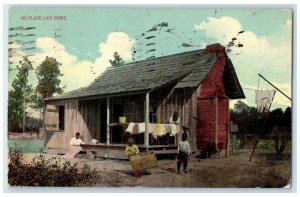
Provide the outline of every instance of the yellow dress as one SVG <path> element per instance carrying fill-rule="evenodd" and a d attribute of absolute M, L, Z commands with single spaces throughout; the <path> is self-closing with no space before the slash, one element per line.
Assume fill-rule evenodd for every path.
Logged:
<path fill-rule="evenodd" d="M 137 146 L 135 145 L 130 146 L 128 145 L 125 150 L 125 154 L 130 158 L 138 154 L 139 152 L 139 150 Z"/>

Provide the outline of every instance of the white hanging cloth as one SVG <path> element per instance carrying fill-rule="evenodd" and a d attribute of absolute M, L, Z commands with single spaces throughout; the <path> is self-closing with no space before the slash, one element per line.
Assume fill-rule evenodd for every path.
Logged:
<path fill-rule="evenodd" d="M 255 91 L 256 95 L 256 98 L 255 103 L 256 101 L 258 111 L 260 112 L 264 112 L 268 111 L 271 105 L 276 91 L 274 90 L 257 90 Z"/>

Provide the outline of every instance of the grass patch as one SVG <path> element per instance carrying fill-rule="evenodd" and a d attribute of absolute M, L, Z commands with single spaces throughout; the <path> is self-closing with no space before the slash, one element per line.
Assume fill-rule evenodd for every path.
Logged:
<path fill-rule="evenodd" d="M 258 149 L 264 149 L 271 150 L 275 150 L 274 145 L 275 144 L 274 140 L 259 139 L 258 143 L 256 147 Z M 292 143 L 290 139 L 286 146 L 284 152 L 287 151 L 293 150 L 292 149 Z M 239 149 L 240 145 L 240 140 L 238 137 L 236 140 L 236 148 Z M 232 140 L 230 137 L 229 144 L 232 145 Z"/>
<path fill-rule="evenodd" d="M 18 150 L 24 153 L 39 153 L 43 151 L 44 147 L 44 140 L 35 140 L 21 139 L 17 139 L 15 140 L 8 140 L 8 145 L 9 149 L 14 150 Z"/>
<path fill-rule="evenodd" d="M 274 140 L 269 140 L 261 139 L 258 141 L 257 148 L 260 149 L 266 149 L 273 150 L 271 149 L 275 150 L 274 146 L 275 144 Z M 292 144 L 290 139 L 285 148 L 285 152 L 286 151 L 292 150 Z"/>

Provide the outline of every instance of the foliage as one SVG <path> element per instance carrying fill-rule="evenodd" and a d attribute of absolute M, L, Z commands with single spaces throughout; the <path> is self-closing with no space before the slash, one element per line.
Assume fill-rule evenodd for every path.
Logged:
<path fill-rule="evenodd" d="M 32 64 L 31 63 L 26 56 L 25 58 L 24 56 L 23 61 L 18 62 L 21 64 L 17 66 L 17 70 L 18 70 L 17 76 L 12 83 L 11 89 L 9 90 L 8 97 L 8 131 L 13 131 L 18 129 L 23 124 L 23 118 L 25 112 L 25 119 L 28 115 L 26 112 L 27 105 L 31 103 L 31 98 L 33 90 L 32 86 L 28 84 L 28 79 L 30 71 L 33 70 Z"/>
<path fill-rule="evenodd" d="M 274 147 L 278 156 L 281 157 L 282 153 L 287 145 L 291 138 L 291 132 L 292 124 L 291 126 L 292 120 L 292 115 L 291 108 L 288 107 L 285 111 L 284 114 L 281 109 L 277 109 L 271 112 L 269 116 L 273 117 L 268 120 L 274 124 L 270 124 L 273 125 L 271 132 L 272 139 L 274 140 Z"/>
<path fill-rule="evenodd" d="M 49 57 L 47 56 L 37 69 L 37 72 L 36 72 L 38 80 L 38 84 L 36 88 L 37 93 L 41 96 L 35 95 L 34 100 L 35 98 L 37 103 L 36 108 L 40 109 L 43 105 L 42 103 L 42 99 L 44 99 L 48 97 L 50 97 L 55 93 L 61 94 L 63 92 L 63 88 L 61 87 L 60 86 L 61 81 L 59 78 L 64 75 L 60 73 L 60 68 L 59 68 L 62 64 L 58 62 L 57 62 L 55 58 Z"/>
<path fill-rule="evenodd" d="M 109 60 L 112 66 L 114 67 L 118 67 L 124 65 L 125 61 L 122 59 L 118 53 L 119 52 L 114 52 L 114 56 L 113 54 L 114 60 Z"/>
<path fill-rule="evenodd" d="M 31 163 L 27 164 L 23 163 L 23 156 L 21 152 L 17 150 L 10 150 L 9 154 L 8 175 L 8 182 L 10 186 L 52 186 L 56 187 L 79 186 L 88 186 L 94 178 L 94 172 L 88 167 L 86 165 L 82 171 L 78 171 L 77 163 L 72 164 L 68 161 L 64 161 L 58 160 L 54 157 L 48 159 L 42 154 L 40 154 L 33 159 Z"/>
<path fill-rule="evenodd" d="M 257 134 L 261 131 L 262 131 L 263 124 L 264 114 L 259 112 L 256 107 L 250 107 L 241 101 L 238 101 L 235 105 L 233 110 L 230 110 L 230 115 L 231 121 L 232 121 L 238 125 L 239 129 L 239 133 L 240 135 L 249 134 Z"/>
<path fill-rule="evenodd" d="M 285 149 L 285 148 L 289 141 L 291 136 L 290 133 L 290 131 L 285 127 L 281 127 L 275 126 L 272 130 L 272 138 L 274 141 L 274 147 L 276 151 L 276 154 L 280 157 Z"/>
<path fill-rule="evenodd" d="M 274 143 L 274 147 L 278 155 L 281 155 L 291 137 L 291 108 L 288 107 L 284 112 L 279 108 L 274 110 L 270 112 L 259 112 L 255 107 L 251 107 L 240 101 L 238 101 L 233 110 L 230 110 L 230 120 L 237 124 L 239 128 L 239 134 L 242 136 L 246 134 L 255 134 L 264 139 L 273 139 Z"/>

